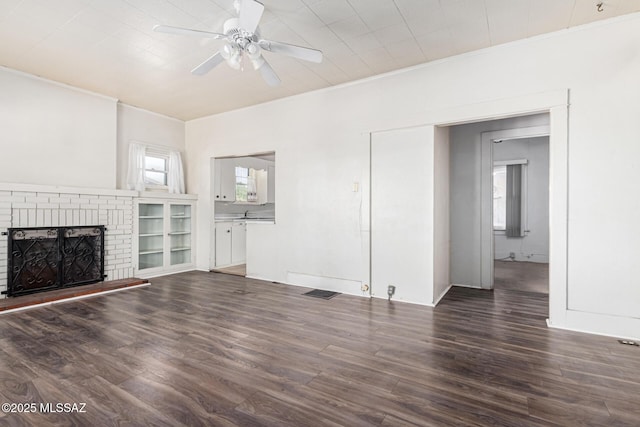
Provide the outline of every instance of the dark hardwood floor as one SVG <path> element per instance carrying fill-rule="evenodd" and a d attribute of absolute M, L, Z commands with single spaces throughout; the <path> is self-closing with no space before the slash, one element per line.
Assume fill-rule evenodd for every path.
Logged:
<path fill-rule="evenodd" d="M 0 426 L 367 426 L 486 426 L 570 426 L 575 425 L 638 426 L 640 422 L 640 348 L 620 345 L 614 339 L 549 329 L 545 326 L 547 295 L 507 290 L 483 291 L 454 287 L 436 309 L 343 295 L 327 300 L 301 296 L 307 289 L 212 273 L 192 272 L 152 279 L 152 286 L 0 316 L 0 401 L 12 403 L 86 403 L 85 413 L 0 413 Z"/>

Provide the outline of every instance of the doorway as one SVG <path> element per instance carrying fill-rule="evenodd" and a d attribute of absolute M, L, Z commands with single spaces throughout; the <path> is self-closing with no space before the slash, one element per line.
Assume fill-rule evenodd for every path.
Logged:
<path fill-rule="evenodd" d="M 508 257 L 515 251 L 518 261 L 531 261 L 534 253 L 537 261 L 549 261 L 548 249 L 542 250 L 539 246 L 549 247 L 549 191 L 549 151 L 550 117 L 545 113 L 451 126 L 450 130 L 451 158 L 451 219 L 451 281 L 454 285 L 488 289 L 494 289 L 496 266 L 502 285 L 508 272 L 502 267 L 515 267 L 516 264 L 506 266 L 494 259 Z M 524 240 L 533 241 L 528 236 L 529 209 L 519 205 L 519 209 L 509 213 L 518 217 L 520 228 L 508 230 L 494 231 L 494 159 L 505 174 L 508 166 L 512 175 L 517 171 L 517 188 L 530 188 L 527 182 L 530 152 L 526 141 L 536 141 L 544 154 L 540 160 L 536 150 L 536 171 L 542 163 L 547 178 L 540 185 L 546 186 L 545 204 L 540 208 L 546 212 L 544 231 L 540 230 L 541 239 L 536 249 L 522 250 L 514 248 Z M 545 281 L 548 290 L 548 268 L 540 274 L 547 277 Z M 523 271 L 511 272 L 512 277 L 520 277 Z M 510 151 L 506 141 L 522 141 L 512 143 Z M 522 193 L 518 192 L 519 200 L 522 201 Z M 505 211 L 500 218 L 504 222 Z M 525 194 L 524 201 L 530 200 Z M 508 148 L 495 148 L 501 145 Z M 502 250 L 508 251 L 502 256 Z"/>
<path fill-rule="evenodd" d="M 493 163 L 492 180 L 493 253 L 493 289 L 511 290 L 549 294 L 549 136 L 543 136 L 492 140 L 492 157 Z"/>

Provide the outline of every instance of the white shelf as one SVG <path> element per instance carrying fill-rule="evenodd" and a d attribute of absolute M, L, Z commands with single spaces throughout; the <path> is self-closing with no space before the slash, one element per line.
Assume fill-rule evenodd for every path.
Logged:
<path fill-rule="evenodd" d="M 141 251 L 140 250 L 139 255 L 146 255 L 157 254 L 161 254 L 165 251 L 161 250 L 150 250 L 148 251 Z"/>
<path fill-rule="evenodd" d="M 194 211 L 194 204 L 188 197 L 181 203 L 176 199 L 170 198 L 169 200 L 158 197 L 154 200 L 138 200 L 138 218 L 136 222 L 138 236 L 135 240 L 138 262 L 136 273 L 142 273 L 142 275 L 154 275 L 188 268 L 193 265 L 195 251 L 193 245 L 195 222 L 192 215 Z"/>

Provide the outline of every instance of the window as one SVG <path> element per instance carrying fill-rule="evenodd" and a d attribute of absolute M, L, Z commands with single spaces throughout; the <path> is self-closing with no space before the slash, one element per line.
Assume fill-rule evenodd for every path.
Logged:
<path fill-rule="evenodd" d="M 493 170 L 493 226 L 494 230 L 499 230 L 503 231 L 506 230 L 506 174 L 506 165 L 499 166 L 495 166 Z"/>
<path fill-rule="evenodd" d="M 148 154 L 145 157 L 144 182 L 146 187 L 167 187 L 168 183 L 168 158 L 160 155 Z"/>
<path fill-rule="evenodd" d="M 493 228 L 497 231 L 504 231 L 507 237 L 522 237 L 525 235 L 526 221 L 526 207 L 527 195 L 526 174 L 527 160 L 511 160 L 507 161 L 494 162 L 493 175 Z"/>
<path fill-rule="evenodd" d="M 236 202 L 248 202 L 249 173 L 249 169 L 244 167 L 237 166 L 235 169 L 235 197 Z"/>

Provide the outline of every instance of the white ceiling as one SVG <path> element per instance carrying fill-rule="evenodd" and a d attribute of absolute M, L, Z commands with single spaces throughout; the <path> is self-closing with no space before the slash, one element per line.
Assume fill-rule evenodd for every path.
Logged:
<path fill-rule="evenodd" d="M 152 32 L 153 25 L 162 24 L 221 32 L 223 22 L 233 15 L 233 0 L 0 0 L 0 64 L 15 69 L 113 97 L 125 103 L 185 120 L 196 118 L 338 84 L 478 49 L 615 16 L 640 11 L 640 0 L 605 0 L 603 13 L 596 11 L 599 0 L 264 0 L 266 10 L 260 25 L 263 38 L 320 49 L 325 53 L 322 64 L 308 63 L 267 52 L 265 56 L 282 79 L 282 85 L 277 88 L 268 87 L 254 70 L 236 71 L 223 64 L 204 76 L 191 75 L 190 70 L 214 53 L 223 41 Z"/>

